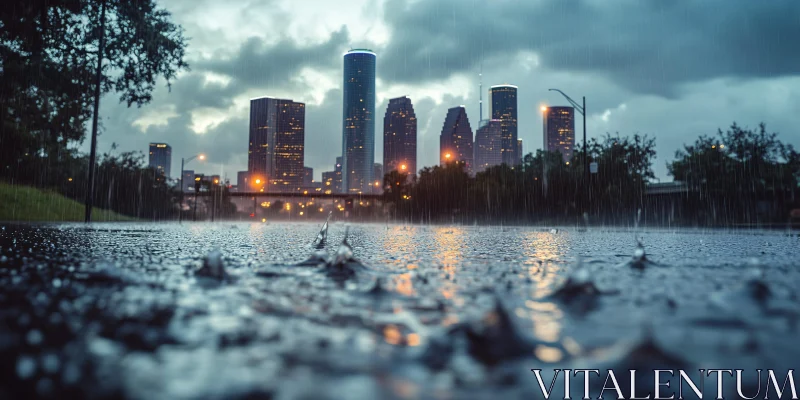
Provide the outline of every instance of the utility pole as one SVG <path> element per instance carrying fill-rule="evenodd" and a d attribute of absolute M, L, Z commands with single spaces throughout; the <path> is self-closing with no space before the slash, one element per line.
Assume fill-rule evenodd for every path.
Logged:
<path fill-rule="evenodd" d="M 105 20 L 106 0 L 101 1 L 100 24 L 100 35 L 97 56 L 97 64 L 95 85 L 94 102 L 91 143 L 89 164 L 88 189 L 85 202 L 85 223 L 90 223 L 92 214 L 94 187 L 95 176 L 98 121 L 99 105 L 101 89 L 102 71 L 102 60 L 104 52 L 105 42 Z"/>

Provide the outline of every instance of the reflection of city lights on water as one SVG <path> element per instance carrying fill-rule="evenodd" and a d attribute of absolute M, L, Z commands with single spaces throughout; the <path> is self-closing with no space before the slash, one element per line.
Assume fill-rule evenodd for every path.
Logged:
<path fill-rule="evenodd" d="M 416 293 L 413 288 L 413 284 L 411 279 L 411 275 L 409 273 L 405 273 L 400 275 L 396 277 L 396 291 L 401 294 L 407 296 L 412 296 Z"/>
<path fill-rule="evenodd" d="M 383 331 L 385 341 L 390 344 L 395 345 L 399 345 L 402 338 L 402 335 L 398 328 L 394 325 L 387 325 Z"/>
<path fill-rule="evenodd" d="M 545 232 L 528 232 L 524 245 L 528 259 L 526 264 L 531 265 L 528 272 L 530 279 L 534 281 L 529 295 L 533 298 L 539 298 L 551 294 L 560 276 L 557 272 L 563 269 L 564 265 L 559 261 L 566 259 L 564 236 Z M 532 321 L 533 335 L 542 340 L 555 342 L 559 340 L 562 332 L 564 314 L 559 305 L 552 302 L 540 302 L 528 300 L 525 304 L 525 308 L 515 314 L 521 318 Z M 536 349 L 542 351 L 544 357 L 539 357 L 543 360 L 547 357 L 559 360 L 563 357 L 562 351 L 542 350 Z M 540 268 L 546 268 L 548 273 L 543 274 Z"/>
<path fill-rule="evenodd" d="M 551 363 L 560 361 L 563 357 L 562 351 L 557 348 L 547 346 L 543 346 L 539 345 L 541 346 L 537 346 L 534 352 L 537 358 L 544 362 L 549 362 Z"/>
<path fill-rule="evenodd" d="M 445 227 L 434 229 L 435 248 L 434 249 L 434 257 L 443 264 L 442 272 L 446 276 L 454 278 L 457 274 L 456 266 L 463 261 L 461 250 L 464 244 L 464 233 L 463 229 L 456 227 Z M 459 306 L 463 304 L 464 300 L 455 297 L 457 290 L 457 285 L 449 280 L 444 280 L 441 285 L 441 289 L 440 293 L 445 299 L 452 300 L 454 305 Z"/>
<path fill-rule="evenodd" d="M 421 341 L 420 336 L 416 333 L 409 333 L 405 336 L 398 325 L 390 324 L 383 328 L 383 335 L 386 342 L 392 345 L 396 345 L 419 346 Z"/>

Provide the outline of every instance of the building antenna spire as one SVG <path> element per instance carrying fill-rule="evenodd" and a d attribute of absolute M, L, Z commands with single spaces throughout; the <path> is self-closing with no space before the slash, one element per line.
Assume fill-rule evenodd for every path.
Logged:
<path fill-rule="evenodd" d="M 482 120 L 483 122 L 482 105 L 482 61 L 480 66 L 479 81 L 479 126 Z"/>

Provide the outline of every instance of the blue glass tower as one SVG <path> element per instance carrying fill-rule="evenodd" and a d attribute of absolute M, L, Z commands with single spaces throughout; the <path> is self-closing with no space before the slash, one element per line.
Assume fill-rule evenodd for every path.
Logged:
<path fill-rule="evenodd" d="M 501 121 L 501 129 L 502 133 L 501 142 L 502 162 L 512 167 L 521 163 L 521 156 L 518 152 L 517 107 L 517 86 L 504 84 L 506 85 L 495 85 L 490 88 L 491 100 L 491 119 L 497 119 Z"/>
<path fill-rule="evenodd" d="M 349 193 L 368 193 L 372 191 L 371 183 L 373 179 L 375 127 L 375 98 L 376 54 L 370 50 L 362 49 L 354 49 L 344 54 L 343 83 L 343 102 L 342 191 Z"/>

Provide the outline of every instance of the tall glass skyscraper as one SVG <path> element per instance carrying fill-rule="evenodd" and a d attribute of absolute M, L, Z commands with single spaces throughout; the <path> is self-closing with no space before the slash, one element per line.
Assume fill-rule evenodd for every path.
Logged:
<path fill-rule="evenodd" d="M 481 172 L 488 168 L 502 164 L 501 140 L 502 138 L 501 120 L 492 119 L 487 121 L 476 131 L 474 148 L 475 154 L 474 160 L 475 164 L 474 169 L 476 173 Z"/>
<path fill-rule="evenodd" d="M 466 171 L 471 173 L 473 165 L 473 135 L 464 105 L 449 109 L 445 120 L 440 138 L 440 164 L 444 164 L 452 162 L 457 162 L 466 164 Z"/>
<path fill-rule="evenodd" d="M 417 170 L 417 122 L 412 102 L 407 96 L 390 99 L 387 108 L 384 120 L 384 141 L 383 162 L 384 174 L 396 170 L 401 173 L 406 173 L 410 176 L 416 174 Z M 382 176 L 375 179 L 382 180 Z"/>
<path fill-rule="evenodd" d="M 574 112 L 574 107 L 557 106 L 544 108 L 544 114 L 543 118 L 544 126 L 544 130 L 543 134 L 544 140 L 543 146 L 544 150 L 554 152 L 560 152 L 565 162 L 571 160 L 575 145 Z"/>
<path fill-rule="evenodd" d="M 252 180 L 260 179 L 269 185 L 264 190 L 271 191 L 294 191 L 302 187 L 304 175 L 304 149 L 305 105 L 291 100 L 264 97 L 251 99 L 250 110 L 250 135 L 248 161 L 248 172 Z"/>
<path fill-rule="evenodd" d="M 502 137 L 501 149 L 502 153 L 502 162 L 510 166 L 514 166 L 519 164 L 521 160 L 517 150 L 518 142 L 517 115 L 517 86 L 511 85 L 495 85 L 490 88 L 491 106 L 491 119 L 497 119 L 501 121 Z"/>
<path fill-rule="evenodd" d="M 171 146 L 165 143 L 149 143 L 149 167 L 155 169 L 160 174 L 167 178 L 170 178 L 171 168 Z"/>
<path fill-rule="evenodd" d="M 343 83 L 343 132 L 342 155 L 343 166 L 342 181 L 342 191 L 350 193 L 368 193 L 372 191 L 374 155 L 375 123 L 375 102 L 376 54 L 370 50 L 362 49 L 354 49 L 344 54 Z"/>

